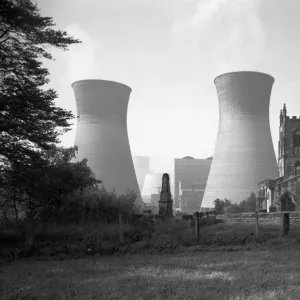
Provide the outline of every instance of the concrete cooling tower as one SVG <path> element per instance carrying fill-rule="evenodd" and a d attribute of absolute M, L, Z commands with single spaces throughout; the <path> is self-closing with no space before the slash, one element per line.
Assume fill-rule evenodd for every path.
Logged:
<path fill-rule="evenodd" d="M 75 96 L 78 116 L 75 143 L 78 147 L 77 160 L 88 159 L 88 164 L 98 179 L 102 180 L 103 185 L 110 191 L 115 190 L 117 194 L 122 194 L 126 193 L 128 189 L 135 191 L 138 196 L 137 203 L 142 205 L 142 201 L 134 168 L 127 131 L 127 112 L 129 97 L 132 89 L 123 84 L 115 82 L 103 80 L 82 80 L 73 83 L 72 86 Z"/>
<path fill-rule="evenodd" d="M 146 175 L 150 172 L 150 157 L 142 156 L 134 156 L 133 159 L 134 166 L 137 179 L 140 191 L 144 190 L 143 189 L 144 184 Z"/>
<path fill-rule="evenodd" d="M 150 197 L 152 193 L 153 194 L 159 194 L 161 189 L 162 182 L 162 178 L 163 174 L 161 173 L 150 173 L 146 175 L 144 186 L 142 192 L 142 196 L 146 196 Z"/>
<path fill-rule="evenodd" d="M 218 198 L 222 200 L 226 198 L 232 201 L 232 203 L 238 203 L 247 198 L 251 192 L 256 193 L 258 186 L 258 182 L 265 179 L 278 177 L 278 170 L 272 140 L 269 123 L 269 107 L 271 90 L 274 82 L 274 78 L 267 74 L 256 72 L 234 72 L 221 75 L 216 78 L 214 82 L 216 86 L 219 103 L 219 125 L 217 139 L 211 167 L 201 207 L 214 207 L 213 201 Z"/>

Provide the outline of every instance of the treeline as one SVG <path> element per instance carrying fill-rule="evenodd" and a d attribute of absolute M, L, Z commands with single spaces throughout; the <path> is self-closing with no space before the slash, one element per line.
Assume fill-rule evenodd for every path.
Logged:
<path fill-rule="evenodd" d="M 256 195 L 252 192 L 248 198 L 240 202 L 239 204 L 235 203 L 231 203 L 231 201 L 225 198 L 224 200 L 216 199 L 214 202 L 215 210 L 217 214 L 232 213 L 254 212 L 256 211 L 256 204 L 257 200 Z"/>
<path fill-rule="evenodd" d="M 90 222 L 99 222 L 110 223 L 116 221 L 120 212 L 126 221 L 132 214 L 137 213 L 137 208 L 135 204 L 136 194 L 130 191 L 124 195 L 117 195 L 116 193 L 106 191 L 105 187 L 100 185 L 101 181 L 96 179 L 94 174 L 88 166 L 86 158 L 78 162 L 72 162 L 75 157 L 77 151 L 76 147 L 70 148 L 60 148 L 54 145 L 49 150 L 44 152 L 45 157 L 43 161 L 30 167 L 25 167 L 19 164 L 12 163 L 1 172 L 0 180 L 1 184 L 0 189 L 0 215 L 1 227 L 14 226 L 16 236 L 26 233 L 26 242 L 30 248 L 33 245 L 36 234 L 42 230 L 45 234 L 50 225 L 59 225 L 72 224 L 83 225 Z"/>

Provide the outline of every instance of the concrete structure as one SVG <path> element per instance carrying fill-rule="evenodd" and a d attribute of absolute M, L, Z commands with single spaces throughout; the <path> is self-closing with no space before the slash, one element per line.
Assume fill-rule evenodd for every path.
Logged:
<path fill-rule="evenodd" d="M 167 217 L 173 217 L 173 209 L 172 202 L 173 204 L 170 188 L 170 181 L 169 174 L 165 173 L 164 172 L 162 179 L 161 191 L 160 195 L 159 206 L 159 215 L 163 215 Z"/>
<path fill-rule="evenodd" d="M 160 199 L 160 194 L 151 194 L 151 205 L 153 206 L 157 206 L 158 208 L 158 203 Z"/>
<path fill-rule="evenodd" d="M 142 196 L 145 202 L 151 202 L 151 195 L 154 194 L 160 194 L 161 187 L 161 183 L 163 174 L 150 172 L 146 176 L 142 192 Z"/>
<path fill-rule="evenodd" d="M 257 185 L 262 179 L 278 177 L 278 172 L 269 123 L 269 107 L 271 90 L 274 82 L 274 78 L 267 74 L 255 72 L 234 72 L 218 76 L 215 80 L 219 103 L 219 123 L 218 134 L 212 163 L 202 203 L 202 207 L 214 207 L 213 201 L 218 198 L 222 199 L 226 198 L 230 200 L 234 203 L 238 203 L 247 198 L 251 192 L 257 193 Z"/>
<path fill-rule="evenodd" d="M 203 196 L 205 191 L 206 183 L 196 183 L 184 182 L 180 182 L 179 194 L 180 196 L 180 210 L 185 213 L 192 214 L 200 209 Z"/>
<path fill-rule="evenodd" d="M 127 131 L 127 112 L 129 97 L 131 92 L 131 88 L 123 84 L 115 82 L 103 80 L 82 80 L 73 83 L 72 86 L 75 96 L 78 116 L 75 143 L 78 147 L 77 160 L 88 159 L 88 163 L 98 179 L 102 180 L 104 186 L 109 190 L 114 190 L 119 194 L 125 193 L 129 190 L 134 190 L 138 196 L 137 203 L 142 204 L 140 192 L 134 168 Z"/>
<path fill-rule="evenodd" d="M 260 208 L 266 210 L 267 212 L 274 211 L 289 211 L 300 210 L 300 117 L 293 116 L 288 118 L 285 104 L 280 113 L 280 118 L 279 135 L 280 137 L 278 145 L 278 164 L 280 177 L 264 180 L 259 183 L 258 192 Z"/>
<path fill-rule="evenodd" d="M 150 157 L 142 156 L 133 156 L 133 161 L 135 169 L 135 171 L 139 187 L 140 191 L 142 192 L 145 180 L 146 175 L 150 172 Z"/>
<path fill-rule="evenodd" d="M 174 206 L 176 208 L 181 208 L 181 210 L 185 211 L 185 207 L 189 207 L 187 212 L 193 211 L 194 212 L 199 210 L 204 193 L 205 188 L 210 169 L 212 158 L 202 159 L 196 159 L 190 156 L 185 157 L 181 159 L 174 159 L 174 175 L 175 179 L 174 198 L 175 201 Z M 199 200 L 193 200 L 189 197 L 190 200 L 184 197 L 188 195 L 191 196 L 191 192 L 194 196 L 194 193 Z"/>

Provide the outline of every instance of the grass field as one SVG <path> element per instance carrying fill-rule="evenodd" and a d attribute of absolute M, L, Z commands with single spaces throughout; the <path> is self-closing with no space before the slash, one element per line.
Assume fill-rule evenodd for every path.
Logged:
<path fill-rule="evenodd" d="M 116 257 L 101 257 L 96 259 L 95 263 L 91 260 L 84 260 L 41 262 L 16 262 L 9 266 L 1 269 L 1 299 L 112 299 L 181 299 L 230 299 L 234 300 L 251 299 L 300 299 L 300 253 L 298 249 L 284 250 L 256 249 L 251 251 L 223 252 L 197 252 L 189 251 L 172 255 L 139 255 Z"/>
<path fill-rule="evenodd" d="M 280 237 L 281 227 L 277 224 L 261 224 L 260 239 L 256 240 L 251 234 L 254 230 L 253 224 L 220 223 L 216 225 L 201 227 L 201 246 L 186 247 L 172 253 L 164 254 L 145 250 L 136 255 L 102 256 L 81 259 L 55 260 L 49 261 L 25 260 L 16 260 L 9 264 L 3 262 L 0 268 L 0 299 L 33 299 L 37 300 L 64 299 L 86 300 L 95 299 L 149 299 L 208 299 L 256 300 L 261 299 L 300 299 L 300 224 L 291 224 L 291 235 L 287 237 Z M 245 237 L 249 237 L 248 242 L 243 244 Z"/>

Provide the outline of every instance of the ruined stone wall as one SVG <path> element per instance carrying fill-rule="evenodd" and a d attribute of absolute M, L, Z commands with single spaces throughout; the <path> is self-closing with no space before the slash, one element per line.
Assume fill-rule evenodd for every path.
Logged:
<path fill-rule="evenodd" d="M 255 214 L 254 212 L 252 213 L 245 213 L 229 214 L 217 215 L 217 219 L 220 219 L 226 222 L 233 223 L 253 223 L 254 225 L 255 219 Z M 282 212 L 277 212 L 275 213 L 259 213 L 259 222 L 262 223 L 282 222 L 283 214 Z M 291 212 L 290 215 L 290 222 L 293 223 L 300 223 L 300 211 L 298 212 Z"/>

